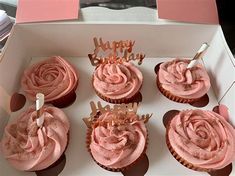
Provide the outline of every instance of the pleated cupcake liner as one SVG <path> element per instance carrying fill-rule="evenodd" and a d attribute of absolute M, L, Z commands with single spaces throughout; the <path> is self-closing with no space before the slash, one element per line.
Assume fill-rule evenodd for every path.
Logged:
<path fill-rule="evenodd" d="M 105 101 L 113 104 L 118 104 L 127 103 L 131 103 L 135 98 L 138 94 L 142 86 L 142 83 L 140 87 L 140 88 L 132 97 L 128 98 L 115 99 L 107 97 L 103 95 L 99 92 L 97 90 L 94 86 L 93 82 L 94 80 L 93 76 L 92 79 L 92 86 L 98 96 Z"/>
<path fill-rule="evenodd" d="M 170 126 L 170 122 L 168 122 L 168 124 L 166 128 L 166 134 L 165 139 L 166 137 L 166 144 L 170 152 L 174 158 L 184 166 L 188 168 L 189 169 L 191 169 L 197 171 L 204 172 L 208 172 L 215 171 L 215 169 L 203 168 L 196 166 L 189 162 L 184 159 L 179 155 L 178 154 L 174 149 L 170 143 L 168 135 Z"/>
<path fill-rule="evenodd" d="M 118 104 L 127 103 L 131 103 L 135 98 L 139 92 L 139 91 L 133 96 L 129 98 L 116 99 L 112 99 L 104 96 L 101 94 L 94 88 L 95 91 L 98 96 L 105 101 L 113 104 Z"/>
<path fill-rule="evenodd" d="M 50 103 L 57 107 L 61 108 L 66 107 L 71 104 L 74 100 L 74 96 L 76 99 L 76 90 L 78 86 L 78 80 L 74 88 L 69 92 L 65 95 L 55 100 L 53 100 L 47 103 Z"/>
<path fill-rule="evenodd" d="M 157 75 L 156 83 L 158 88 L 163 95 L 169 99 L 176 102 L 181 103 L 192 103 L 198 101 L 200 98 L 193 99 L 183 98 L 172 94 L 168 91 L 163 88 L 159 80 L 158 76 Z"/>

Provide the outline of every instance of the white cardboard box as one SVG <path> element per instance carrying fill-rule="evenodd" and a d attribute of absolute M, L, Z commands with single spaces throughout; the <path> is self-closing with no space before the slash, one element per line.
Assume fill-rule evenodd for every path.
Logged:
<path fill-rule="evenodd" d="M 0 65 L 0 136 L 2 136 L 4 127 L 7 122 L 15 117 L 32 102 L 28 101 L 22 110 L 14 113 L 10 113 L 9 106 L 10 96 L 15 92 L 23 93 L 20 89 L 20 78 L 24 69 L 30 64 L 46 57 L 57 55 L 63 56 L 73 63 L 78 70 L 80 77 L 80 82 L 77 91 L 77 99 L 75 103 L 67 108 L 63 109 L 70 119 L 71 123 L 71 128 L 70 143 L 66 152 L 66 157 L 67 161 L 64 169 L 61 173 L 60 176 L 95 175 L 99 176 L 112 175 L 123 175 L 120 173 L 109 172 L 99 167 L 91 158 L 85 147 L 86 127 L 82 120 L 82 118 L 90 114 L 89 102 L 92 100 L 97 101 L 101 101 L 95 94 L 90 83 L 91 77 L 94 67 L 90 64 L 87 54 L 92 52 L 94 48 L 93 41 L 93 37 L 101 37 L 107 41 L 126 39 L 135 40 L 134 50 L 137 52 L 145 52 L 146 58 L 140 68 L 144 76 L 144 83 L 141 91 L 143 96 L 143 101 L 140 106 L 139 113 L 152 113 L 154 114 L 148 124 L 149 134 L 149 144 L 147 152 L 150 164 L 148 171 L 145 175 L 150 176 L 157 175 L 161 176 L 192 175 L 207 175 L 207 173 L 197 172 L 187 169 L 176 161 L 169 152 L 165 144 L 165 129 L 162 123 L 162 117 L 167 110 L 176 109 L 194 109 L 192 105 L 176 103 L 165 98 L 158 90 L 155 83 L 156 76 L 154 72 L 155 65 L 170 58 L 179 57 L 193 57 L 200 46 L 203 42 L 208 42 L 210 46 L 204 58 L 205 65 L 210 75 L 212 86 L 208 94 L 210 98 L 208 106 L 201 108 L 210 110 L 220 102 L 226 104 L 229 108 L 231 114 L 235 114 L 234 105 L 234 85 L 235 77 L 234 73 L 235 69 L 232 63 L 233 57 L 226 43 L 220 25 L 207 25 L 176 23 L 167 21 L 160 21 L 156 20 L 155 22 L 124 24 L 120 22 L 113 24 L 108 24 L 76 22 L 41 23 L 23 24 L 15 25 L 1 58 Z M 8 176 L 35 175 L 34 173 L 22 172 L 13 169 L 0 154 L 0 170 L 1 176 L 10 175 Z M 231 116 L 232 122 L 235 121 Z M 234 170 L 231 175 L 235 174 Z"/>

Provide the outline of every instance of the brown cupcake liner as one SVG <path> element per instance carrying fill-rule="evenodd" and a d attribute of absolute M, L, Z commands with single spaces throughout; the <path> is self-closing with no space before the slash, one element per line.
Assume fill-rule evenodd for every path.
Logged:
<path fill-rule="evenodd" d="M 70 141 L 70 131 L 68 131 L 67 136 L 67 144 L 64 150 L 64 154 L 65 152 L 66 151 Z"/>
<path fill-rule="evenodd" d="M 77 88 L 78 84 L 78 80 L 74 88 L 69 92 L 65 95 L 55 100 L 53 100 L 47 103 L 50 103 L 59 108 L 67 107 L 68 106 L 73 103 L 76 99 L 76 92 L 75 92 Z"/>
<path fill-rule="evenodd" d="M 193 170 L 203 172 L 208 172 L 215 171 L 215 169 L 211 169 L 203 168 L 196 166 L 189 162 L 184 159 L 179 155 L 175 151 L 171 145 L 168 137 L 169 128 L 170 122 L 168 122 L 168 124 L 166 128 L 166 143 L 169 150 L 173 157 L 179 162 L 186 167 Z"/>
<path fill-rule="evenodd" d="M 93 83 L 94 80 L 92 76 L 92 86 L 98 96 L 105 101 L 111 103 L 116 104 L 129 103 L 133 101 L 139 93 L 140 89 L 141 89 L 142 85 L 141 85 L 139 90 L 131 97 L 129 98 L 113 99 L 105 96 L 98 92 L 94 86 Z"/>
<path fill-rule="evenodd" d="M 172 94 L 168 91 L 163 88 L 159 80 L 158 76 L 157 75 L 156 83 L 158 88 L 163 95 L 169 99 L 176 102 L 183 103 L 192 103 L 197 101 L 202 97 L 194 99 L 183 98 Z"/>
<path fill-rule="evenodd" d="M 101 167 L 106 170 L 113 172 L 122 172 L 126 170 L 127 170 L 132 167 L 139 161 L 144 157 L 144 155 L 146 152 L 148 144 L 148 136 L 147 134 L 146 144 L 145 142 L 145 147 L 142 153 L 135 161 L 128 165 L 124 167 L 120 168 L 110 168 L 101 164 L 95 160 L 93 156 L 92 155 L 90 147 L 91 139 L 92 129 L 90 128 L 87 129 L 86 141 L 86 145 L 87 149 L 91 156 L 94 161 Z"/>

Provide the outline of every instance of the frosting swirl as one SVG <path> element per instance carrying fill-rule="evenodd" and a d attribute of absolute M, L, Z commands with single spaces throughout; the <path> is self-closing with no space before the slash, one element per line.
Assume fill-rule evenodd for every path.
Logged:
<path fill-rule="evenodd" d="M 128 62 L 124 62 L 122 63 L 112 63 L 102 64 L 98 66 L 94 73 L 93 78 L 93 85 L 96 90 L 103 95 L 109 98 L 116 99 L 126 98 L 130 98 L 136 94 L 139 90 L 141 87 L 143 81 L 143 77 L 141 72 L 132 64 Z"/>
<path fill-rule="evenodd" d="M 118 121 L 118 125 L 112 123 L 120 117 L 110 112 L 106 112 L 99 117 L 99 122 L 107 122 L 107 125 L 98 125 L 94 127 L 91 136 L 91 141 L 90 145 L 91 153 L 94 159 L 99 163 L 107 167 L 112 168 L 121 168 L 125 167 L 129 165 L 138 159 L 144 151 L 145 147 L 146 147 L 147 131 L 143 120 L 138 120 L 136 114 L 129 114 L 125 115 L 125 117 L 122 122 Z M 125 119 L 133 119 L 129 121 Z"/>
<path fill-rule="evenodd" d="M 174 60 L 169 62 L 161 63 L 158 75 L 159 81 L 164 89 L 168 91 L 177 96 L 184 98 L 199 98 L 206 94 L 208 91 L 210 87 L 210 79 L 206 71 L 201 64 L 199 64 L 194 67 L 190 69 L 187 69 L 187 65 L 188 65 L 190 61 L 188 60 L 184 60 L 176 59 Z"/>
<path fill-rule="evenodd" d="M 9 162 L 12 165 L 18 170 L 31 171 L 41 170 L 47 168 L 60 158 L 64 151 L 67 145 L 68 140 L 69 122 L 65 114 L 59 109 L 54 107 L 46 106 L 43 107 L 42 110 L 44 118 L 44 123 L 42 128 L 38 128 L 36 121 L 36 113 L 35 109 L 32 105 L 28 110 L 24 112 L 14 121 L 6 126 L 4 135 L 1 142 L 1 149 L 4 156 Z"/>
<path fill-rule="evenodd" d="M 211 111 L 195 110 L 187 110 L 181 112 L 172 119 L 169 125 L 168 138 L 171 145 L 175 152 L 185 160 L 198 167 L 206 169 L 221 169 L 231 163 L 235 158 L 234 151 L 235 153 L 235 130 L 223 117 L 218 114 Z"/>
<path fill-rule="evenodd" d="M 72 66 L 65 60 L 59 56 L 55 56 L 45 60 L 33 65 L 25 70 L 21 80 L 21 85 L 23 89 L 26 93 L 27 97 L 35 102 L 36 96 L 38 92 L 45 94 L 45 102 L 49 102 L 60 98 L 66 95 L 71 91 L 75 89 L 76 89 L 78 82 L 78 78 L 76 72 Z"/>

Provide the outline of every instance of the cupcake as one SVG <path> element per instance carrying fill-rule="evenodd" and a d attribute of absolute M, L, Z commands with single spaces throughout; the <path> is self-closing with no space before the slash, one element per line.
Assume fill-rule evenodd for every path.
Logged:
<path fill-rule="evenodd" d="M 22 90 L 26 93 L 26 97 L 33 101 L 35 101 L 36 94 L 39 92 L 43 93 L 45 96 L 45 103 L 51 103 L 58 107 L 62 107 L 66 106 L 75 100 L 76 96 L 75 91 L 78 85 L 78 77 L 76 72 L 74 68 L 63 58 L 58 56 L 54 56 L 31 66 L 24 71 L 21 81 Z"/>
<path fill-rule="evenodd" d="M 189 69 L 187 67 L 190 61 L 191 60 L 183 59 L 174 59 L 174 60 L 167 62 L 162 63 L 157 74 L 157 78 L 156 82 L 159 89 L 162 94 L 171 100 L 182 103 L 190 103 L 195 102 L 205 95 L 209 90 L 210 86 L 210 79 L 205 69 L 201 64 L 197 64 L 197 65 Z"/>
<path fill-rule="evenodd" d="M 120 62 L 112 63 L 103 63 L 99 65 L 98 65 L 93 74 L 92 79 L 92 85 L 97 95 L 104 100 L 108 102 L 117 104 L 124 103 L 128 103 L 132 101 L 140 91 L 143 81 L 143 76 L 140 70 L 133 64 L 132 63 L 123 61 L 124 62 L 118 63 Z"/>
<path fill-rule="evenodd" d="M 171 153 L 180 163 L 189 168 L 198 171 L 202 171 L 209 172 L 219 170 L 225 167 L 235 160 L 235 130 L 223 117 L 216 113 L 211 111 L 201 110 L 186 110 L 180 112 L 171 119 L 168 124 L 166 128 L 166 142 L 169 149 Z"/>
<path fill-rule="evenodd" d="M 3 155 L 13 167 L 19 170 L 26 171 L 37 171 L 45 169 L 53 165 L 64 154 L 66 147 L 68 143 L 68 137 L 70 125 L 67 116 L 60 109 L 50 106 L 43 106 L 41 110 L 42 110 L 42 115 L 44 118 L 44 122 L 41 127 L 38 127 L 36 120 L 37 118 L 37 113 L 34 107 L 32 105 L 30 108 L 22 113 L 15 119 L 6 126 L 3 137 L 1 143 L 1 150 Z"/>
<path fill-rule="evenodd" d="M 109 41 L 105 41 L 101 38 L 96 38 L 95 36 L 94 41 L 95 48 L 93 53 L 88 55 L 92 65 L 97 67 L 96 68 L 92 76 L 92 85 L 97 95 L 102 99 L 110 103 L 118 104 L 125 103 L 129 103 L 137 100 L 140 96 L 140 91 L 143 81 L 143 76 L 140 70 L 136 66 L 131 63 L 131 61 L 138 61 L 138 65 L 142 64 L 143 60 L 146 56 L 142 53 L 134 53 L 133 48 L 136 41 L 129 40 Z"/>
<path fill-rule="evenodd" d="M 148 135 L 147 130 L 145 124 L 150 117 L 149 115 L 144 116 L 144 118 L 140 118 L 135 112 L 131 111 L 127 111 L 122 109 L 116 105 L 116 110 L 111 108 L 106 111 L 99 111 L 93 118 L 89 118 L 89 122 L 87 134 L 87 146 L 88 150 L 95 162 L 103 168 L 107 170 L 116 172 L 123 171 L 128 168 L 133 166 L 145 154 L 147 146 Z"/>

